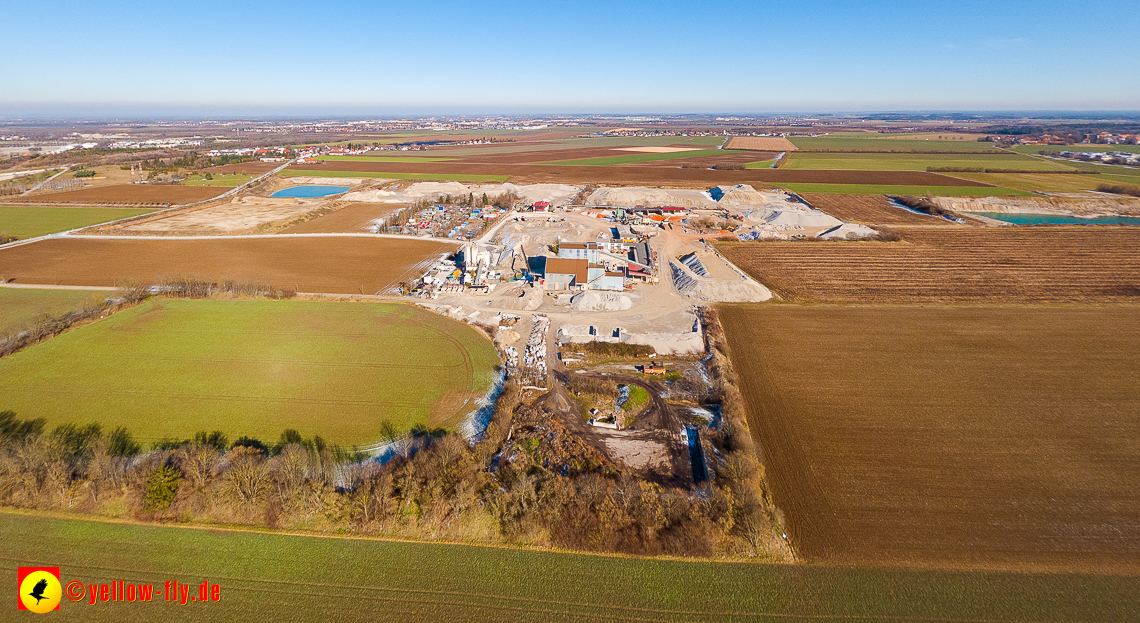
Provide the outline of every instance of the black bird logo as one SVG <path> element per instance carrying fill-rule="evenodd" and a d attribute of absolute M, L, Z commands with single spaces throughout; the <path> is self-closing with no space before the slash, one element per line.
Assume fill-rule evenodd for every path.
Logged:
<path fill-rule="evenodd" d="M 36 599 L 38 605 L 42 599 L 46 598 L 44 592 L 48 586 L 48 581 L 45 579 L 40 579 L 35 585 L 29 596 Z"/>

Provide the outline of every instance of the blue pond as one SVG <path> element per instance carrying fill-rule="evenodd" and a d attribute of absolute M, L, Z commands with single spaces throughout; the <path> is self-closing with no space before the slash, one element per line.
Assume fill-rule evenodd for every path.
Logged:
<path fill-rule="evenodd" d="M 278 198 L 312 198 L 328 196 L 343 193 L 351 189 L 352 187 L 320 185 L 303 185 L 289 188 L 278 191 L 272 194 L 271 197 Z"/>
<path fill-rule="evenodd" d="M 1059 215 L 1035 214 L 1015 214 L 980 212 L 976 212 L 978 215 L 1019 225 L 1060 224 L 1105 225 L 1140 225 L 1140 217 L 1116 216 L 1107 216 L 1092 218 L 1083 218 Z"/>

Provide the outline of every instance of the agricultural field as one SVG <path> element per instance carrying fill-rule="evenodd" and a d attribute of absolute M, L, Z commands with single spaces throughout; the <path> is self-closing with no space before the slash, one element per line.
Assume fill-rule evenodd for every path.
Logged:
<path fill-rule="evenodd" d="M 254 175 L 233 173 L 235 174 L 221 174 L 213 175 L 213 179 L 208 179 L 199 175 L 192 176 L 182 182 L 183 185 L 190 186 L 223 187 L 230 188 L 240 186 L 254 178 Z"/>
<path fill-rule="evenodd" d="M 9 199 L 10 202 L 55 204 L 62 203 L 87 204 L 153 205 L 184 204 L 207 200 L 224 193 L 228 189 L 220 187 L 201 187 L 177 185 L 141 184 L 122 184 L 117 185 L 80 189 L 82 190 L 52 192 Z"/>
<path fill-rule="evenodd" d="M 790 152 L 798 149 L 794 143 L 783 137 L 733 137 L 728 140 L 724 146 L 727 149 L 732 149 L 781 152 Z"/>
<path fill-rule="evenodd" d="M 207 168 L 202 171 L 216 175 L 221 174 L 228 175 L 237 174 L 244 175 L 259 176 L 269 172 L 278 167 L 284 163 L 269 163 L 257 161 L 247 162 L 223 165 Z"/>
<path fill-rule="evenodd" d="M 330 177 L 372 178 L 449 181 L 474 182 L 504 182 L 508 179 L 508 175 L 451 173 L 379 172 L 364 170 L 304 169 L 297 169 L 290 168 L 281 172 L 282 176 Z"/>
<path fill-rule="evenodd" d="M 1006 152 L 983 152 L 979 155 L 959 154 L 911 154 L 889 153 L 825 153 L 797 152 L 788 154 L 780 169 L 835 170 L 924 171 L 929 167 L 977 168 L 1031 170 L 1069 170 L 1073 169 L 1058 161 L 1019 155 Z"/>
<path fill-rule="evenodd" d="M 378 155 L 374 156 L 366 155 L 324 155 L 319 157 L 319 160 L 330 161 L 348 161 L 371 162 L 441 162 L 452 161 L 456 159 L 452 157 L 437 157 L 409 155 L 391 156 L 393 155 Z M 403 153 L 415 153 L 413 152 L 400 152 Z"/>
<path fill-rule="evenodd" d="M 1021 191 L 1030 192 L 1034 191 L 1045 192 L 1077 193 L 1096 189 L 1100 184 L 1113 183 L 1123 180 L 1110 180 L 1101 175 L 1028 174 L 992 173 L 976 173 L 954 172 L 946 175 Z"/>
<path fill-rule="evenodd" d="M 507 175 L 512 183 L 574 183 L 608 185 L 660 185 L 676 187 L 745 183 L 804 184 L 826 184 L 847 186 L 866 185 L 899 185 L 929 187 L 947 186 L 979 188 L 972 193 L 1015 193 L 1019 191 L 988 187 L 979 183 L 938 174 L 918 171 L 819 171 L 768 169 L 742 170 L 710 170 L 703 168 L 680 168 L 675 160 L 664 165 L 650 166 L 645 163 L 627 166 L 572 166 L 545 164 L 494 164 L 455 162 L 447 163 L 394 163 L 330 162 L 320 165 L 304 165 L 304 170 L 288 169 L 288 175 L 364 177 L 363 172 L 378 177 L 418 179 L 456 179 L 462 181 L 469 177 L 476 181 L 498 181 Z"/>
<path fill-rule="evenodd" d="M 815 563 L 987 568 L 1031 571 L 1129 573 L 1140 571 L 1140 356 L 1140 305 L 1004 306 L 813 306 L 770 304 L 719 308 L 747 406 L 750 428 L 764 454 L 769 485 L 791 541 L 804 561 Z"/>
<path fill-rule="evenodd" d="M 960 178 L 959 182 L 980 184 L 976 186 L 948 185 L 873 184 L 847 183 L 789 183 L 773 181 L 769 184 L 799 193 L 852 194 L 860 195 L 875 194 L 930 196 L 1030 196 L 1030 192 L 995 186 L 984 186 L 981 182 Z M 801 171 L 808 174 L 825 173 L 813 171 Z M 782 168 L 773 171 L 784 171 Z"/>
<path fill-rule="evenodd" d="M 287 234 L 312 233 L 362 233 L 374 221 L 405 208 L 407 204 L 369 203 L 351 203 L 333 212 L 285 229 L 278 233 Z"/>
<path fill-rule="evenodd" d="M 719 243 L 716 248 L 732 262 L 785 299 L 794 302 L 1033 302 L 1140 301 L 1140 228 L 1124 226 L 1053 226 L 1045 227 L 945 227 L 901 230 L 903 242 L 813 242 L 791 241 L 746 243 Z"/>
<path fill-rule="evenodd" d="M 1121 145 L 1099 144 L 1072 144 L 1068 145 L 1018 145 L 1011 148 L 1016 152 L 1028 154 L 1037 154 L 1042 151 L 1062 151 L 1085 152 L 1111 152 L 1115 151 L 1131 153 L 1140 153 L 1140 145 Z"/>
<path fill-rule="evenodd" d="M 188 239 L 54 238 L 14 248 L 0 247 L 0 267 L 5 277 L 21 284 L 49 284 L 116 287 L 123 279 L 157 284 L 164 276 L 191 275 L 220 281 L 227 279 L 286 287 L 302 292 L 342 294 L 375 294 L 388 291 L 400 282 L 417 278 L 437 258 L 456 249 L 456 244 L 439 240 L 399 239 L 368 237 L 319 237 L 266 236 L 253 238 Z"/>
<path fill-rule="evenodd" d="M 0 335 L 19 330 L 37 317 L 43 314 L 60 315 L 80 308 L 86 303 L 94 299 L 105 299 L 109 293 L 104 291 L 14 288 L 0 287 Z"/>
<path fill-rule="evenodd" d="M 709 156 L 721 156 L 742 153 L 736 150 L 704 149 L 694 149 L 688 151 L 630 154 L 575 160 L 566 160 L 546 162 L 541 163 L 546 164 L 570 166 L 605 166 L 693 158 Z"/>
<path fill-rule="evenodd" d="M 668 622 L 808 619 L 853 621 L 1029 621 L 1057 623 L 1129 621 L 1140 606 L 1140 579 L 1128 576 L 1067 574 L 1052 575 L 994 572 L 968 573 L 877 568 L 762 565 L 656 560 L 457 545 L 322 537 L 95 522 L 0 512 L 2 576 L 14 584 L 18 565 L 32 562 L 60 567 L 62 583 L 103 584 L 113 580 L 162 586 L 171 579 L 191 585 L 191 593 L 206 579 L 220 586 L 221 602 L 182 605 L 157 599 L 149 603 L 113 602 L 95 604 L 63 600 L 60 612 L 73 621 L 128 621 L 215 619 L 372 622 L 377 621 L 516 621 L 538 619 L 552 623 L 606 619 Z"/>
<path fill-rule="evenodd" d="M 886 152 L 942 152 L 949 153 L 994 151 L 994 145 L 988 142 L 966 141 L 944 141 L 938 140 L 882 138 L 877 134 L 859 134 L 857 135 L 832 135 L 816 137 L 792 137 L 788 139 L 802 151 L 869 152 L 881 151 Z"/>
<path fill-rule="evenodd" d="M 67 207 L 20 206 L 0 206 L 0 234 L 25 239 L 89 226 L 149 213 L 154 210 L 142 209 Z"/>
<path fill-rule="evenodd" d="M 416 423 L 430 428 L 456 426 L 474 407 L 475 400 L 489 390 L 499 358 L 493 344 L 474 328 L 411 305 L 371 303 L 155 299 L 0 359 L 0 408 L 14 411 L 23 419 L 46 417 L 49 426 L 98 421 L 106 427 L 126 426 L 144 445 L 167 438 L 186 439 L 198 431 L 223 430 L 232 440 L 243 435 L 273 441 L 288 427 L 344 445 L 363 445 L 381 441 L 385 421 L 404 432 Z"/>
<path fill-rule="evenodd" d="M 943 218 L 923 215 L 894 206 L 885 195 L 858 195 L 805 193 L 800 196 L 814 207 L 845 221 L 871 225 L 955 226 L 951 222 Z"/>

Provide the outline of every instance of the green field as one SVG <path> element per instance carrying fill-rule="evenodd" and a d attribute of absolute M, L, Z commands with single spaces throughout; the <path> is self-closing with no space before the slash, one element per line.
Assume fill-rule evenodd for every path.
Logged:
<path fill-rule="evenodd" d="M 0 335 L 19 329 L 41 314 L 58 315 L 81 308 L 88 301 L 96 297 L 103 299 L 112 293 L 104 291 L 37 289 L 2 287 L 0 291 Z"/>
<path fill-rule="evenodd" d="M 504 182 L 510 177 L 506 175 L 464 174 L 432 173 L 409 173 L 387 172 L 355 171 L 287 169 L 280 173 L 285 176 L 343 177 L 348 178 L 370 178 L 424 180 L 456 181 L 487 182 Z"/>
<path fill-rule="evenodd" d="M 777 160 L 773 159 L 769 160 L 750 162 L 745 164 L 745 169 L 764 169 L 771 168 L 772 166 Z"/>
<path fill-rule="evenodd" d="M 499 359 L 494 346 L 476 329 L 410 305 L 287 301 L 233 301 L 157 299 L 54 338 L 0 360 L 0 410 L 13 410 L 22 418 L 46 417 L 50 424 L 98 421 L 106 427 L 125 426 L 145 443 L 167 438 L 186 438 L 201 430 L 223 430 L 233 439 L 241 435 L 275 440 L 286 427 L 348 446 L 380 441 L 382 423 L 387 420 L 403 431 L 415 424 L 450 426 L 472 410 L 473 399 L 487 391 Z"/>
<path fill-rule="evenodd" d="M 48 207 L 27 206 L 0 206 L 0 233 L 22 239 L 30 238 L 80 228 L 148 213 L 154 211 L 149 209 L 95 208 Z"/>
<path fill-rule="evenodd" d="M 631 153 L 627 155 L 559 161 L 544 162 L 540 164 L 582 166 L 605 166 L 623 164 L 712 156 L 717 156 L 727 154 L 744 153 L 739 150 L 703 149 L 690 151 L 667 153 Z"/>
<path fill-rule="evenodd" d="M 974 156 L 967 154 L 904 154 L 882 153 L 827 153 L 789 152 L 781 169 L 826 170 L 871 170 L 924 171 L 930 167 L 978 168 L 1032 170 L 1069 170 L 1073 169 L 1058 161 L 1013 154 Z"/>
<path fill-rule="evenodd" d="M 209 180 L 205 179 L 201 176 L 193 176 L 183 181 L 183 185 L 192 186 L 227 187 L 237 187 L 256 177 L 252 175 L 236 174 L 214 174 L 213 179 Z"/>
<path fill-rule="evenodd" d="M 790 141 L 802 150 L 858 151 L 931 151 L 952 153 L 961 152 L 989 151 L 994 149 L 993 143 L 970 141 L 947 141 L 912 139 L 884 139 L 875 134 L 863 134 L 859 135 L 833 135 L 817 137 L 789 137 Z"/>
<path fill-rule="evenodd" d="M 918 186 L 896 185 L 842 184 L 808 183 L 794 183 L 790 184 L 771 184 L 799 193 L 865 194 L 915 195 L 924 196 L 1028 196 L 1033 193 L 1001 187 L 953 186 Z"/>
<path fill-rule="evenodd" d="M 189 584 L 193 595 L 204 580 L 220 586 L 220 602 L 179 604 L 157 597 L 148 602 L 99 602 L 62 600 L 59 614 L 69 621 L 181 621 L 185 620 L 358 622 L 465 621 L 631 621 L 704 622 L 811 620 L 853 623 L 928 621 L 995 623 L 1129 622 L 1140 608 L 1140 578 L 1105 575 L 932 571 L 855 567 L 792 566 L 643 559 L 442 544 L 410 543 L 91 522 L 2 512 L 0 516 L 0 556 L 5 582 L 14 586 L 18 566 L 60 566 L 61 584 L 146 583 L 161 589 L 169 580 Z"/>
<path fill-rule="evenodd" d="M 442 157 L 416 156 L 412 155 L 406 156 L 378 156 L 356 155 L 342 156 L 333 155 L 329 156 L 319 156 L 318 159 L 329 161 L 379 162 L 415 162 L 419 163 L 426 162 L 443 162 L 456 160 L 456 158 Z"/>
<path fill-rule="evenodd" d="M 1037 154 L 1042 151 L 1063 151 L 1086 152 L 1111 152 L 1115 151 L 1131 153 L 1140 153 L 1140 145 L 1118 145 L 1096 144 L 1073 144 L 1069 145 L 1018 145 L 1011 148 L 1016 152 L 1028 154 Z"/>
<path fill-rule="evenodd" d="M 1098 185 L 1113 182 L 1100 175 L 1020 174 L 996 173 L 955 173 L 942 174 L 952 177 L 970 180 L 1017 190 L 1027 191 L 1054 192 L 1079 192 L 1095 189 Z"/>

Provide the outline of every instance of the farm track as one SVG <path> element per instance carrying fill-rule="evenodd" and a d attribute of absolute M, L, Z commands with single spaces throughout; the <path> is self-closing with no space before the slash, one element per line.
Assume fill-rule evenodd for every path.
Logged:
<path fill-rule="evenodd" d="M 906 228 L 903 242 L 795 242 L 721 243 L 716 246 L 733 263 L 790 302 L 1089 302 L 1119 302 L 1140 300 L 1140 232 L 1135 227 L 1074 227 L 930 228 Z"/>
<path fill-rule="evenodd" d="M 342 171 L 441 174 L 509 175 L 512 183 L 623 184 L 627 185 L 642 184 L 674 186 L 734 184 L 743 183 L 806 183 L 989 187 L 985 184 L 924 172 L 900 171 L 823 171 L 768 169 L 757 169 L 741 171 L 711 170 L 701 168 L 685 169 L 678 164 L 666 166 L 582 166 L 531 164 L 476 164 L 457 162 L 427 163 L 397 163 L 338 161 L 319 164 L 296 165 L 296 169 L 310 171 Z"/>

